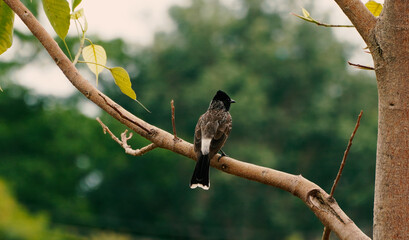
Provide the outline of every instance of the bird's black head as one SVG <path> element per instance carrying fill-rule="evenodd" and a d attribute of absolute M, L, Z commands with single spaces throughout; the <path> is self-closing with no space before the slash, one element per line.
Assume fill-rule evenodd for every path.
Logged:
<path fill-rule="evenodd" d="M 218 101 L 223 103 L 223 105 L 227 112 L 228 111 L 229 111 L 231 103 L 235 103 L 235 101 L 230 98 L 226 93 L 220 90 L 218 90 L 211 103 L 211 105 L 216 104 Z"/>

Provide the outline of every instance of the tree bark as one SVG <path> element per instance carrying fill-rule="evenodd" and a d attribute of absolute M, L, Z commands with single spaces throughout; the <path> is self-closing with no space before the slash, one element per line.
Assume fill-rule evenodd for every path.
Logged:
<path fill-rule="evenodd" d="M 404 0 L 385 0 L 384 8 L 377 22 L 375 30 L 375 36 L 378 47 L 373 51 L 378 88 L 379 117 L 378 122 L 378 139 L 375 186 L 374 217 L 374 239 L 409 239 L 409 3 Z"/>

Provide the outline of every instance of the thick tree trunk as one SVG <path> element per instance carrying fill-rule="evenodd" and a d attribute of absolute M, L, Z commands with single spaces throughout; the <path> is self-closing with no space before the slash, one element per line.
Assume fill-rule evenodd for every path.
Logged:
<path fill-rule="evenodd" d="M 373 17 L 360 0 L 335 0 L 354 25 L 368 46 L 373 57 L 378 86 L 379 117 L 378 122 L 378 138 L 376 168 L 373 240 L 392 240 L 400 239 L 405 240 L 409 239 L 409 2 L 405 0 L 385 0 L 383 11 L 377 20 Z"/>
<path fill-rule="evenodd" d="M 375 190 L 374 217 L 374 240 L 395 239 L 409 239 L 409 5 L 407 0 L 386 0 L 384 9 L 376 24 L 375 37 L 378 45 L 375 49 L 371 49 L 374 59 L 378 85 L 379 103 L 378 136 Z"/>

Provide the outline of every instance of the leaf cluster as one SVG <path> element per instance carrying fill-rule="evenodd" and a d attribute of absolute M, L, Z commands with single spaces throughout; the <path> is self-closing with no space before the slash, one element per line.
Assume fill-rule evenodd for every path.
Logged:
<path fill-rule="evenodd" d="M 105 69 L 109 70 L 117 85 L 123 93 L 141 105 L 145 109 L 148 111 L 136 98 L 136 93 L 132 88 L 132 84 L 128 73 L 123 67 L 115 67 L 111 68 L 106 66 L 107 58 L 106 52 L 102 46 L 93 44 L 91 40 L 85 37 L 88 27 L 83 7 L 77 11 L 76 9 L 81 2 L 81 0 L 71 0 L 71 8 L 67 0 L 42 0 L 43 8 L 46 15 L 50 23 L 60 39 L 62 40 L 72 61 L 76 64 L 77 62 L 86 63 L 90 70 L 95 74 L 97 87 L 99 73 Z M 2 0 L 0 2 L 0 23 L 2 27 L 0 31 L 0 54 L 6 51 L 12 45 L 14 13 Z M 66 38 L 71 24 L 71 20 L 74 21 L 79 35 L 80 47 L 76 56 L 74 60 L 66 42 Z M 88 40 L 90 44 L 84 48 L 84 40 Z M 78 59 L 81 54 L 85 60 L 83 62 Z"/>

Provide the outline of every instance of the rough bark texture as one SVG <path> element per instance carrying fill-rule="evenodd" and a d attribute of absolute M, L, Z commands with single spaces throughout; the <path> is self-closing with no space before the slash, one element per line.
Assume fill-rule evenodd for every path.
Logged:
<path fill-rule="evenodd" d="M 378 20 L 375 31 L 376 40 L 378 47 L 373 54 L 378 85 L 379 103 L 378 138 L 375 190 L 374 217 L 374 239 L 409 239 L 409 5 L 407 0 L 390 0 L 385 2 L 384 9 Z"/>

